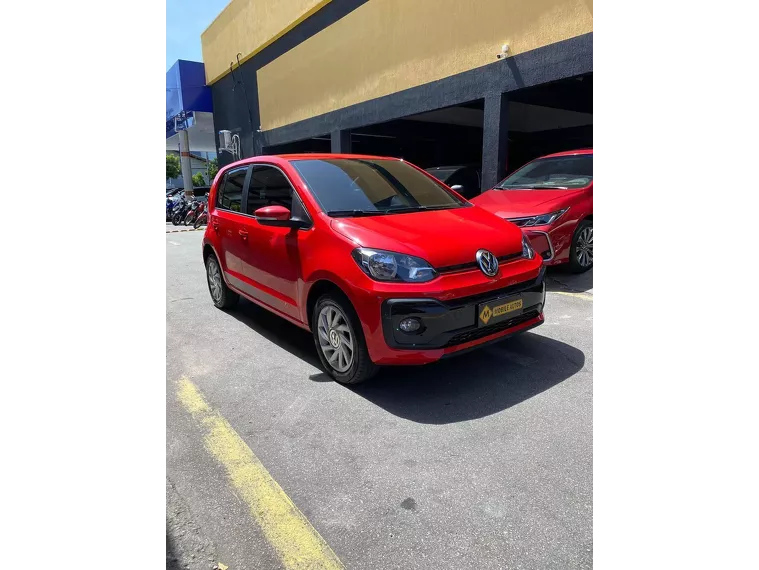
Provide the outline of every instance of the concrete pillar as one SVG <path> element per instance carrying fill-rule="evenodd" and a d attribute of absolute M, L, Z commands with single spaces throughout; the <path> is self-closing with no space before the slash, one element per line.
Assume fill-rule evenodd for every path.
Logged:
<path fill-rule="evenodd" d="M 338 153 L 347 154 L 352 152 L 351 147 L 351 138 L 349 130 L 344 130 L 336 129 L 331 132 L 331 153 Z"/>
<path fill-rule="evenodd" d="M 508 142 L 508 94 L 495 93 L 485 97 L 484 106 L 483 141 L 482 164 L 482 191 L 486 190 L 492 187 L 505 177 L 507 166 Z"/>
<path fill-rule="evenodd" d="M 188 133 L 186 129 L 179 130 L 179 145 L 180 151 L 181 171 L 183 179 L 185 196 L 191 198 L 193 194 L 192 173 Z"/>

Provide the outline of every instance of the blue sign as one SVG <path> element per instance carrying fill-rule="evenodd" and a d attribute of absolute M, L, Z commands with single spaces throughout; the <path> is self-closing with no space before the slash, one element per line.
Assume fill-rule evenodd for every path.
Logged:
<path fill-rule="evenodd" d="M 193 112 L 213 112 L 211 90 L 205 83 L 205 72 L 203 63 L 183 60 L 179 60 L 166 72 L 166 106 L 167 138 L 175 134 L 174 125 L 174 119 L 177 115 L 186 128 L 190 126 L 186 121 L 192 121 Z"/>

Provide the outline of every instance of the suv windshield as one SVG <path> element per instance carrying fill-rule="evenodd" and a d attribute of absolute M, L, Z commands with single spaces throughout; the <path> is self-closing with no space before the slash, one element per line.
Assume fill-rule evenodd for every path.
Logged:
<path fill-rule="evenodd" d="M 501 182 L 495 189 L 573 189 L 587 187 L 593 181 L 592 166 L 593 154 L 588 154 L 581 155 L 565 156 L 538 159 L 526 165 Z"/>
<path fill-rule="evenodd" d="M 345 216 L 378 215 L 461 207 L 466 203 L 449 193 L 445 188 L 416 169 L 401 161 L 389 159 L 302 159 L 291 161 L 321 206 L 328 215 L 336 217 Z"/>

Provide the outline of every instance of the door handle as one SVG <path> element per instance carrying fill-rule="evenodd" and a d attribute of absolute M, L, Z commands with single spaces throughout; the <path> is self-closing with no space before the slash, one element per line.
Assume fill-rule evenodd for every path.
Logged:
<path fill-rule="evenodd" d="M 217 221 L 216 223 L 215 220 L 212 224 L 213 229 L 218 233 L 219 229 L 219 225 Z"/>
<path fill-rule="evenodd" d="M 240 229 L 238 232 L 240 236 L 241 236 L 243 240 L 247 240 L 248 236 L 248 232 L 246 230 Z"/>

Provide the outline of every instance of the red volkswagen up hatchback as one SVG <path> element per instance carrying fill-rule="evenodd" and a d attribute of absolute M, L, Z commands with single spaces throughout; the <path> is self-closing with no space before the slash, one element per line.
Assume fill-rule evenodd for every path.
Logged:
<path fill-rule="evenodd" d="M 430 175 L 403 160 L 359 155 L 306 154 L 256 157 L 225 166 L 216 176 L 208 199 L 209 221 L 203 240 L 203 254 L 211 298 L 218 308 L 230 308 L 243 296 L 313 334 L 318 355 L 326 371 L 340 383 L 358 383 L 372 376 L 380 365 L 412 365 L 428 363 L 542 325 L 545 294 L 543 262 L 516 226 L 470 203 Z"/>

